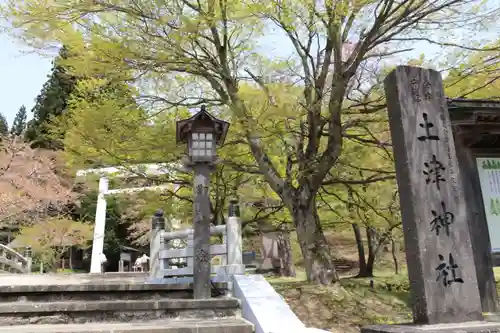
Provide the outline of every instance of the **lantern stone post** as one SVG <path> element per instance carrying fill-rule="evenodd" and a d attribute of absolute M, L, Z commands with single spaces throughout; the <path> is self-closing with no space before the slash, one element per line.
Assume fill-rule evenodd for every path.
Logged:
<path fill-rule="evenodd" d="M 194 193 L 193 208 L 193 291 L 195 299 L 205 299 L 211 297 L 211 285 L 210 280 L 211 270 L 210 263 L 211 259 L 210 248 L 210 217 L 211 213 L 209 188 L 210 182 L 210 174 L 214 170 L 217 158 L 216 151 L 216 145 L 222 145 L 228 130 L 229 123 L 215 118 L 206 111 L 206 107 L 202 106 L 200 111 L 190 118 L 176 122 L 177 143 L 187 143 L 188 155 L 185 161 L 185 166 L 194 172 L 193 186 Z"/>

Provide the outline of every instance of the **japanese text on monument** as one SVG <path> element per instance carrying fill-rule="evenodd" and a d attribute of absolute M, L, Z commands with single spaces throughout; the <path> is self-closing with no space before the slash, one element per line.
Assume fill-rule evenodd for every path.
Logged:
<path fill-rule="evenodd" d="M 453 213 L 447 210 L 447 202 L 441 201 L 438 208 L 430 207 L 430 230 L 437 237 L 443 235 L 449 237 L 455 217 Z M 439 263 L 435 269 L 437 274 L 436 281 L 442 283 L 444 287 L 450 286 L 454 283 L 464 283 L 464 280 L 458 276 L 459 265 L 451 252 L 446 257 L 446 260 L 444 255 L 438 254 Z M 426 184 L 435 186 L 436 191 L 440 193 L 441 189 L 440 183 L 446 183 L 446 178 L 445 174 L 447 170 L 437 155 L 434 153 L 423 163 L 422 174 L 424 175 Z M 421 116 L 422 120 L 418 125 L 423 131 L 416 139 L 423 144 L 428 144 L 432 141 L 440 141 L 439 133 L 435 131 L 437 127 L 430 118 L 428 113 L 422 112 Z M 410 86 L 413 102 L 419 104 L 423 101 L 430 101 L 434 98 L 432 90 L 432 85 L 426 79 L 422 84 L 424 98 L 422 99 L 420 92 L 420 80 L 416 77 L 410 80 Z M 445 146 L 448 141 L 446 137 L 448 133 L 444 133 L 445 137 Z M 451 173 L 452 184 L 454 179 Z M 449 170 L 452 174 L 454 170 Z M 440 119 L 444 122 L 444 118 Z"/>

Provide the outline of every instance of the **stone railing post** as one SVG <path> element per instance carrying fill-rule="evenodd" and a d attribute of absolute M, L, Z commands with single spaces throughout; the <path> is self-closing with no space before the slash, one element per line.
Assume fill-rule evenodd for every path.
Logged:
<path fill-rule="evenodd" d="M 0 258 L 6 258 L 5 252 L 3 248 L 1 246 L 0 248 Z M 6 264 L 2 263 L 2 261 L 0 261 L 0 271 L 4 271 L 5 269 Z"/>
<path fill-rule="evenodd" d="M 26 246 L 24 249 L 24 251 L 23 255 L 25 258 L 27 262 L 26 263 L 26 271 L 27 273 L 31 273 L 32 271 L 32 247 L 30 246 Z"/>
<path fill-rule="evenodd" d="M 193 249 L 193 235 L 192 233 L 188 235 L 186 248 L 190 248 Z M 194 257 L 192 256 L 186 258 L 186 267 L 194 267 Z"/>
<path fill-rule="evenodd" d="M 228 258 L 227 253 L 224 255 L 220 255 L 221 261 L 220 265 L 228 265 Z M 227 232 L 226 229 L 222 235 L 222 244 L 225 244 L 227 249 Z"/>
<path fill-rule="evenodd" d="M 160 257 L 160 251 L 164 249 L 164 242 L 163 235 L 165 224 L 165 220 L 163 210 L 159 209 L 152 218 L 152 225 L 150 237 L 150 267 L 149 274 L 150 278 L 164 278 L 161 276 L 162 265 Z"/>
<path fill-rule="evenodd" d="M 124 260 L 122 259 L 119 260 L 118 268 L 118 272 L 124 272 Z"/>
<path fill-rule="evenodd" d="M 228 274 L 244 274 L 245 269 L 244 268 L 242 256 L 242 231 L 239 206 L 237 199 L 231 199 L 228 212 L 228 218 L 226 222 L 227 260 Z"/>

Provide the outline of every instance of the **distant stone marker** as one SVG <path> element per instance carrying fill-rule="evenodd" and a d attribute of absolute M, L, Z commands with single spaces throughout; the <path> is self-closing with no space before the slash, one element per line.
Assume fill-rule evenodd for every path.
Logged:
<path fill-rule="evenodd" d="M 413 300 L 413 315 L 415 324 L 455 323 L 482 320 L 481 306 L 466 211 L 466 206 L 457 161 L 454 142 L 441 77 L 437 71 L 401 65 L 388 75 L 385 81 L 385 87 L 400 199 L 409 276 Z"/>
<path fill-rule="evenodd" d="M 263 232 L 260 236 L 260 241 L 261 245 L 260 252 L 262 260 L 258 268 L 261 271 L 266 271 L 275 269 L 279 269 L 281 265 L 278 250 L 278 244 L 277 239 L 279 232 Z"/>

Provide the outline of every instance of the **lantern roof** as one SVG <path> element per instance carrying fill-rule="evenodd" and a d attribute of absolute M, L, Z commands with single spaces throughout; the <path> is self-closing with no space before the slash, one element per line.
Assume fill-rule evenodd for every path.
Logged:
<path fill-rule="evenodd" d="M 190 134 L 196 131 L 210 132 L 214 134 L 217 145 L 223 145 L 230 123 L 216 118 L 207 111 L 205 105 L 201 105 L 201 110 L 191 117 L 176 122 L 176 139 L 177 143 L 186 143 Z"/>

